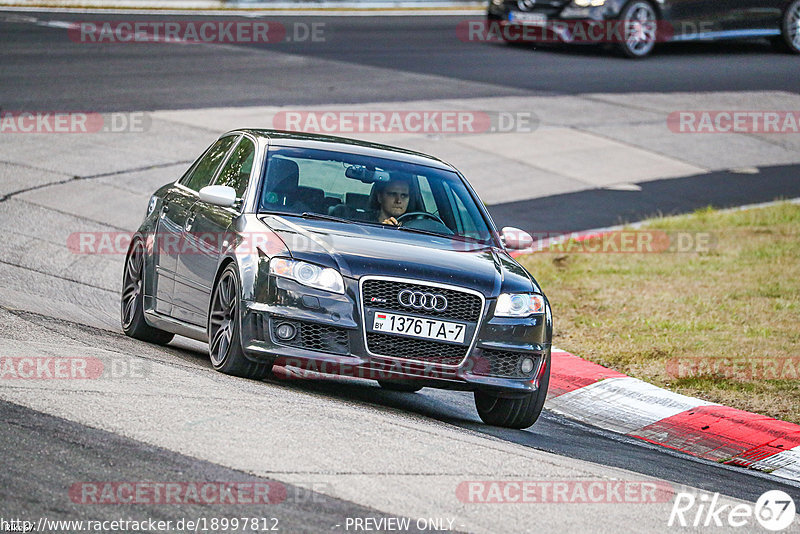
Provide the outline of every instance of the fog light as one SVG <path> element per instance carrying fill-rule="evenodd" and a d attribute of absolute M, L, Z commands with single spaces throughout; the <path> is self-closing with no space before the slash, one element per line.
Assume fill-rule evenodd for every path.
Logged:
<path fill-rule="evenodd" d="M 294 338 L 296 334 L 296 330 L 295 326 L 289 323 L 280 323 L 277 327 L 275 332 L 277 337 L 283 341 L 288 341 Z"/>
<path fill-rule="evenodd" d="M 523 374 L 528 374 L 532 372 L 535 364 L 533 358 L 525 357 L 522 361 L 521 366 L 521 370 Z"/>

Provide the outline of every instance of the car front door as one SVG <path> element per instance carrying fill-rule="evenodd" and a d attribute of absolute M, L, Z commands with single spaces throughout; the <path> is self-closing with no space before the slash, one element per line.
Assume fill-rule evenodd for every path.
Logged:
<path fill-rule="evenodd" d="M 213 284 L 222 251 L 227 245 L 233 234 L 229 232 L 233 220 L 239 216 L 243 199 L 250 181 L 256 148 L 255 143 L 244 135 L 232 151 L 217 176 L 214 185 L 222 185 L 231 187 L 236 191 L 237 205 L 233 207 L 221 207 L 199 200 L 193 208 L 191 225 L 187 230 L 187 239 L 191 239 L 190 248 L 196 253 L 182 255 L 178 263 L 178 277 L 186 282 L 186 290 L 182 303 L 191 315 L 190 322 L 202 326 L 206 325 L 207 317 Z"/>
<path fill-rule="evenodd" d="M 171 316 L 182 321 L 193 322 L 194 317 L 187 302 L 191 295 L 192 290 L 182 272 L 181 265 L 187 256 L 191 257 L 198 253 L 191 235 L 189 235 L 195 216 L 199 190 L 212 183 L 222 163 L 239 136 L 231 135 L 222 138 L 212 145 L 187 175 L 176 184 L 175 190 L 176 206 L 170 230 L 179 233 L 178 244 L 169 248 L 169 252 L 175 256 L 174 284 L 171 297 Z M 165 243 L 161 246 L 166 249 L 174 243 Z M 174 208 L 170 206 L 170 213 Z"/>
<path fill-rule="evenodd" d="M 724 26 L 724 22 L 728 17 L 731 9 L 736 0 L 668 0 L 664 5 L 664 11 L 663 16 L 667 24 L 671 25 L 670 32 L 675 34 L 679 40 L 681 35 L 685 38 L 695 38 L 704 33 L 721 31 Z"/>

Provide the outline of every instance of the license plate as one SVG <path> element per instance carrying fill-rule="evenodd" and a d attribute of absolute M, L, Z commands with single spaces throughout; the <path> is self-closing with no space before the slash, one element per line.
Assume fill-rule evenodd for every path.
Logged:
<path fill-rule="evenodd" d="M 547 22 L 547 16 L 540 13 L 533 13 L 511 12 L 509 14 L 509 21 L 522 24 L 537 26 L 545 26 Z"/>
<path fill-rule="evenodd" d="M 402 334 L 415 337 L 460 343 L 464 342 L 466 327 L 461 324 L 430 319 L 425 319 L 414 317 L 385 313 L 374 313 L 373 330 L 379 332 Z"/>

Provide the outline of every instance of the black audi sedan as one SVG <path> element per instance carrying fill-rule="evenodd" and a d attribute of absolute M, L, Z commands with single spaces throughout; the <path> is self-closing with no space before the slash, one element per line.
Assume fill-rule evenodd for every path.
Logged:
<path fill-rule="evenodd" d="M 120 318 L 125 334 L 148 342 L 167 343 L 176 334 L 207 342 L 213 367 L 220 372 L 255 379 L 267 378 L 275 365 L 377 380 L 383 388 L 408 392 L 428 387 L 473 391 L 479 416 L 488 424 L 517 428 L 532 426 L 542 410 L 549 382 L 552 321 L 550 305 L 535 279 L 510 256 L 509 250 L 531 246 L 531 235 L 510 227 L 498 233 L 485 207 L 462 175 L 450 165 L 421 153 L 343 138 L 268 130 L 238 130 L 223 135 L 177 180 L 160 188 L 151 198 L 144 221 L 133 238 L 125 262 Z"/>
<path fill-rule="evenodd" d="M 769 38 L 778 50 L 800 54 L 800 0 L 520 0 L 490 0 L 487 14 L 490 32 L 497 33 L 507 41 L 612 44 L 628 57 L 639 58 L 647 56 L 658 42 L 737 39 Z"/>

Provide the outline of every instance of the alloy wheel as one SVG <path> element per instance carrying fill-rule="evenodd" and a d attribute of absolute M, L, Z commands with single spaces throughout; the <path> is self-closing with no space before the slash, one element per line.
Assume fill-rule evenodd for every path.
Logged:
<path fill-rule="evenodd" d="M 623 19 L 625 43 L 623 45 L 627 54 L 633 57 L 642 57 L 650 53 L 655 45 L 656 37 L 656 14 L 651 5 L 645 2 L 636 2 L 627 8 Z"/>
<path fill-rule="evenodd" d="M 236 281 L 232 272 L 226 270 L 219 280 L 212 305 L 210 320 L 210 356 L 215 368 L 223 364 L 230 349 L 235 329 L 237 299 L 236 294 Z"/>
<path fill-rule="evenodd" d="M 124 278 L 122 298 L 122 316 L 123 326 L 126 330 L 135 322 L 137 307 L 137 301 L 142 290 L 144 263 L 144 249 L 141 242 L 137 241 L 131 250 L 126 263 Z"/>
<path fill-rule="evenodd" d="M 800 2 L 796 2 L 794 5 L 790 6 L 787 19 L 788 29 L 787 27 L 788 35 L 788 39 L 791 45 L 795 50 L 800 51 Z"/>

